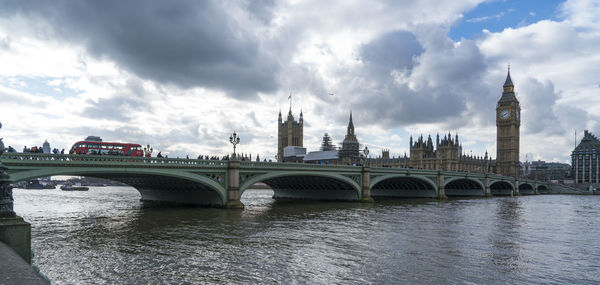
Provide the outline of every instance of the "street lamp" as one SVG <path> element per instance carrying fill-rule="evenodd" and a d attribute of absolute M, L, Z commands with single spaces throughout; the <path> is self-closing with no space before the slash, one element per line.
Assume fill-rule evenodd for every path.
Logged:
<path fill-rule="evenodd" d="M 365 163 L 363 164 L 367 165 L 368 163 L 368 158 L 369 150 L 367 146 L 366 145 L 363 151 L 365 158 Z"/>
<path fill-rule="evenodd" d="M 236 157 L 236 145 L 240 143 L 240 139 L 237 135 L 235 131 L 234 131 L 232 135 L 231 137 L 230 135 L 230 142 L 233 146 L 233 154 L 232 159 L 235 159 Z"/>
<path fill-rule="evenodd" d="M 151 157 L 152 151 L 153 153 L 153 149 L 149 144 L 142 150 L 144 150 L 145 156 L 146 157 Z"/>

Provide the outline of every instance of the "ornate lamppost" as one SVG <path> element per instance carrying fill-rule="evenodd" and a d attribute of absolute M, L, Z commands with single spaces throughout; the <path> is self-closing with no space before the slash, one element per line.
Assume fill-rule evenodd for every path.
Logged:
<path fill-rule="evenodd" d="M 14 202 L 12 192 L 12 188 L 10 185 L 10 178 L 7 173 L 8 168 L 2 164 L 0 160 L 0 218 L 11 218 L 16 216 L 16 215 L 13 209 L 13 204 Z M 0 158 L 5 150 L 1 137 L 0 140 Z M 3 126 L 0 122 L 0 128 Z"/>
<path fill-rule="evenodd" d="M 230 135 L 230 142 L 233 146 L 233 154 L 232 159 L 235 159 L 236 157 L 236 145 L 240 143 L 240 139 L 237 135 L 235 131 L 234 131 L 232 135 L 231 137 Z"/>
<path fill-rule="evenodd" d="M 143 148 L 145 156 L 144 154 L 144 156 L 147 157 L 151 157 L 152 151 L 153 153 L 153 148 L 148 144 L 147 146 Z"/>
<path fill-rule="evenodd" d="M 365 157 L 365 161 L 364 165 L 367 166 L 369 165 L 367 165 L 368 163 L 368 158 L 369 150 L 367 146 L 366 145 L 363 151 Z"/>

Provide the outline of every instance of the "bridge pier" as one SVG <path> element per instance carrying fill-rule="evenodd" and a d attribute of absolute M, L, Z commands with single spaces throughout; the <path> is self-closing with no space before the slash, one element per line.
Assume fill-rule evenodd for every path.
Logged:
<path fill-rule="evenodd" d="M 14 202 L 12 192 L 12 188 L 10 185 L 10 178 L 6 172 L 7 168 L 0 162 L 0 242 L 2 242 L 12 249 L 22 258 L 28 263 L 31 264 L 31 225 L 16 214 L 13 209 Z M 4 146 L 0 140 L 0 157 L 2 154 Z"/>
<path fill-rule="evenodd" d="M 540 193 L 538 189 L 538 182 L 536 179 L 534 182 L 534 194 L 539 195 L 540 195 Z"/>
<path fill-rule="evenodd" d="M 361 202 L 371 203 L 375 201 L 371 198 L 370 177 L 370 167 L 366 166 L 362 166 L 361 176 L 362 175 L 361 179 L 362 183 L 361 194 Z"/>
<path fill-rule="evenodd" d="M 445 193 L 445 178 L 444 174 L 440 171 L 438 171 L 438 199 L 446 199 L 448 198 Z"/>
<path fill-rule="evenodd" d="M 520 182 L 518 178 L 516 176 L 515 179 L 514 183 L 515 187 L 515 191 L 514 195 L 516 196 L 520 196 L 521 194 L 519 190 L 519 182 Z"/>
<path fill-rule="evenodd" d="M 244 204 L 240 200 L 241 196 L 240 187 L 240 160 L 228 160 L 227 175 L 227 183 L 226 187 L 227 199 L 226 203 L 224 204 L 224 208 L 231 209 L 244 209 Z"/>
<path fill-rule="evenodd" d="M 493 197 L 492 192 L 491 194 L 490 180 L 487 174 L 486 173 L 485 180 L 485 191 L 484 196 L 487 197 Z"/>

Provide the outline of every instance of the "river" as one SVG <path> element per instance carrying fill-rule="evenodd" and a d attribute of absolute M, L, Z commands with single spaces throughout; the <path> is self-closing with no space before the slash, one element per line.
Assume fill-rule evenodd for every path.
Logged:
<path fill-rule="evenodd" d="M 86 192 L 69 192 L 58 190 L 34 190 L 14 189 L 15 211 L 32 225 L 32 248 L 35 254 L 33 263 L 55 284 L 542 284 L 600 284 L 600 196 L 548 195 L 447 200 L 387 200 L 369 204 L 358 203 L 316 202 L 283 203 L 274 201 L 270 190 L 251 190 L 242 195 L 245 210 L 232 210 L 185 207 L 144 207 L 136 190 L 129 187 L 92 187 Z"/>

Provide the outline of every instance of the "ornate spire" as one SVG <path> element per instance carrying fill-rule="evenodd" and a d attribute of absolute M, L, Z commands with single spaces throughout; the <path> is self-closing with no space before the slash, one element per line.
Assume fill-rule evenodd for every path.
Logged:
<path fill-rule="evenodd" d="M 503 87 L 505 93 L 512 92 L 514 92 L 514 85 L 511 78 L 510 73 L 510 64 L 508 67 L 508 71 L 506 79 L 504 84 Z"/>
<path fill-rule="evenodd" d="M 348 124 L 347 130 L 347 134 L 352 135 L 354 135 L 354 127 L 352 117 L 352 111 L 350 111 L 349 123 Z"/>

